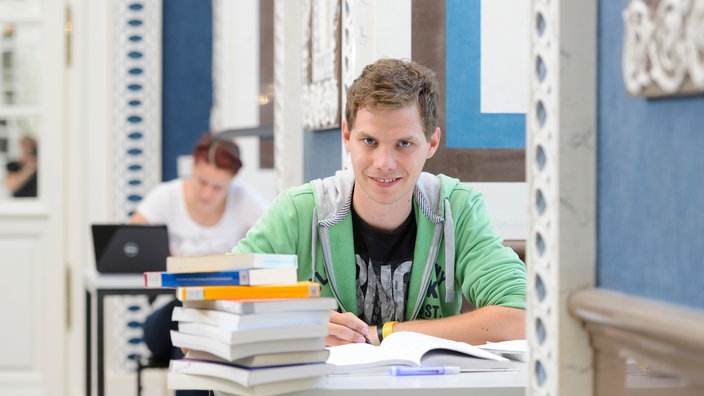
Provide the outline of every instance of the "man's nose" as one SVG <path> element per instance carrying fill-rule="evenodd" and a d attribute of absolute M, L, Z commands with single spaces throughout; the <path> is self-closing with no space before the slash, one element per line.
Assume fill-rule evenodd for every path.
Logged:
<path fill-rule="evenodd" d="M 379 169 L 394 169 L 396 165 L 395 154 L 393 148 L 382 147 L 377 150 L 374 161 L 374 166 Z"/>

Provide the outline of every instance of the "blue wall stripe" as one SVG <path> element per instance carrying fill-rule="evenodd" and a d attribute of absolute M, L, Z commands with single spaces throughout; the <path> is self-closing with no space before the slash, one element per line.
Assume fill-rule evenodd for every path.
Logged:
<path fill-rule="evenodd" d="M 448 148 L 525 148 L 525 114 L 481 114 L 480 109 L 480 90 L 481 68 L 480 61 L 481 51 L 480 20 L 481 2 L 477 0 L 446 0 L 446 73 L 447 77 L 446 100 L 447 113 L 446 120 L 446 143 Z"/>
<path fill-rule="evenodd" d="M 209 120 L 212 103 L 212 5 L 210 1 L 194 0 L 182 0 L 178 1 L 163 1 L 163 83 L 162 116 L 163 129 L 162 142 L 162 180 L 169 180 L 177 177 L 177 156 L 182 155 L 189 155 L 202 134 L 209 129 Z"/>
<path fill-rule="evenodd" d="M 623 24 L 622 12 L 628 1 L 599 0 L 598 74 L 598 108 L 597 247 L 597 285 L 603 288 L 701 309 L 704 309 L 704 245 L 702 241 L 704 233 L 704 175 L 704 96 L 697 96 L 651 100 L 628 96 L 622 76 Z"/>

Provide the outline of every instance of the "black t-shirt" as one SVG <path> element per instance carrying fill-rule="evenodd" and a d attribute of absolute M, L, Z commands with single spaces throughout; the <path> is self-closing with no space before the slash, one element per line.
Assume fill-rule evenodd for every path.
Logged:
<path fill-rule="evenodd" d="M 37 175 L 35 171 L 26 182 L 13 193 L 13 197 L 37 197 Z"/>
<path fill-rule="evenodd" d="M 371 325 L 379 325 L 389 321 L 400 321 L 404 318 L 417 228 L 413 211 L 398 230 L 392 233 L 380 231 L 372 228 L 363 221 L 352 208 L 357 284 L 358 316 L 367 323 Z"/>
<path fill-rule="evenodd" d="M 22 186 L 19 186 L 17 190 L 11 195 L 14 197 L 37 197 L 37 175 L 36 170 L 25 182 Z M 6 164 L 6 171 L 9 173 L 19 172 L 22 168 L 22 164 L 17 161 L 11 161 Z"/>

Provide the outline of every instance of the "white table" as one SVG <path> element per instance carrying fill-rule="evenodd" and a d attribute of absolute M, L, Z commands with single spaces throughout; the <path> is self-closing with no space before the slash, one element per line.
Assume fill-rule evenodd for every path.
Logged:
<path fill-rule="evenodd" d="M 526 363 L 515 363 L 519 370 L 514 371 L 461 373 L 457 375 L 409 376 L 397 377 L 386 375 L 331 375 L 319 379 L 316 386 L 310 389 L 285 394 L 281 396 L 353 396 L 365 395 L 406 396 L 448 395 L 465 396 L 524 396 L 526 391 L 527 383 Z M 223 396 L 227 394 L 215 391 L 215 396 Z"/>
<path fill-rule="evenodd" d="M 142 295 L 153 297 L 160 295 L 174 293 L 173 289 L 151 288 L 145 288 L 143 274 L 99 274 L 93 270 L 85 272 L 84 283 L 86 295 L 86 395 L 92 395 L 92 380 L 95 373 L 98 396 L 105 396 L 105 366 L 104 307 L 105 297 L 111 295 Z M 96 366 L 94 371 L 92 359 L 92 338 L 94 333 L 96 338 Z M 93 305 L 96 309 L 95 322 L 93 318 Z"/>
<path fill-rule="evenodd" d="M 386 375 L 331 375 L 324 378 L 320 381 L 320 385 L 308 390 L 287 394 L 289 396 L 363 395 L 406 396 L 425 395 L 499 396 L 524 396 L 527 384 L 527 371 L 525 363 L 516 362 L 517 371 L 482 372 L 464 373 L 455 375 L 410 376 L 398 377 Z"/>

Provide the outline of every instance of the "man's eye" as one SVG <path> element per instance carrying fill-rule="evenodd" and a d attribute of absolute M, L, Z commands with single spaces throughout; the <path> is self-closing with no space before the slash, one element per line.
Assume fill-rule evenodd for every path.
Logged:
<path fill-rule="evenodd" d="M 404 141 L 406 140 L 399 142 L 399 145 L 404 148 L 407 148 L 411 146 L 413 144 L 409 141 Z"/>
<path fill-rule="evenodd" d="M 364 138 L 363 141 L 365 144 L 370 145 L 374 144 L 375 142 L 375 140 L 371 138 Z"/>

